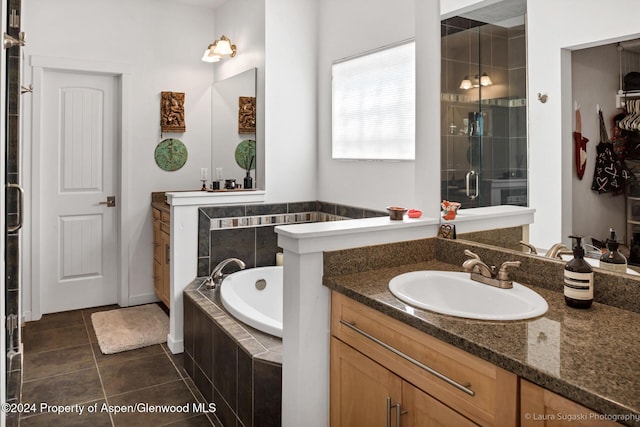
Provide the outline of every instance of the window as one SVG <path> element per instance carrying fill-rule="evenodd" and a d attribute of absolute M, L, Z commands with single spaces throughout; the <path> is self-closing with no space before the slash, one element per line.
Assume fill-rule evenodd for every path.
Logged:
<path fill-rule="evenodd" d="M 415 160 L 415 42 L 411 41 L 336 62 L 332 65 L 332 159 L 400 160 Z"/>

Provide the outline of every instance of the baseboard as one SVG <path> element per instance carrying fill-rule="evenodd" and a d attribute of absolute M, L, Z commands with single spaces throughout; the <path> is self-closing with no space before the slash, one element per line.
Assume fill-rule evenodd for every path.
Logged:
<path fill-rule="evenodd" d="M 32 312 L 30 311 L 24 311 L 22 314 L 22 324 L 24 324 L 26 322 L 34 321 L 40 319 L 34 319 L 32 316 Z"/>
<path fill-rule="evenodd" d="M 129 299 L 129 306 L 132 306 L 145 304 L 152 303 L 160 301 L 156 295 L 155 293 L 145 293 L 147 294 L 142 294 L 130 296 Z"/>
<path fill-rule="evenodd" d="M 170 335 L 172 334 L 168 334 L 167 337 L 167 345 L 173 354 L 178 354 L 184 352 L 184 341 L 182 340 L 177 341 Z"/>

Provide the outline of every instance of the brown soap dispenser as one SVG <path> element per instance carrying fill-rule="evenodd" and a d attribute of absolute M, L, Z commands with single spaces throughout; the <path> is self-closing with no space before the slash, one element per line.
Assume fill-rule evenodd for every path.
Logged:
<path fill-rule="evenodd" d="M 590 265 L 584 259 L 584 249 L 581 244 L 582 236 L 568 236 L 576 241 L 573 250 L 574 258 L 566 263 L 564 270 L 564 294 L 566 304 L 571 307 L 585 309 L 591 307 L 593 300 L 593 271 Z"/>
<path fill-rule="evenodd" d="M 618 253 L 619 244 L 616 239 L 616 235 L 615 231 L 612 227 L 610 230 L 610 238 L 606 242 L 607 251 L 600 257 L 599 267 L 607 270 L 622 273 L 627 273 L 627 259 L 619 251 Z"/>

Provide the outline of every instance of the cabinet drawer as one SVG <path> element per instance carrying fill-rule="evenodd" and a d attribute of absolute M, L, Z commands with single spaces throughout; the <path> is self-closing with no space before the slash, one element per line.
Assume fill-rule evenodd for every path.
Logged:
<path fill-rule="evenodd" d="M 569 425 L 577 427 L 620 427 L 620 424 L 600 416 L 601 414 L 594 412 L 589 409 L 539 386 L 522 379 L 521 382 L 521 427 L 552 427 L 556 426 Z"/>
<path fill-rule="evenodd" d="M 340 294 L 332 291 L 332 313 L 331 330 L 333 335 L 361 352 L 422 390 L 475 422 L 483 425 L 512 426 L 517 424 L 517 376 L 481 359 L 461 350 Z"/>

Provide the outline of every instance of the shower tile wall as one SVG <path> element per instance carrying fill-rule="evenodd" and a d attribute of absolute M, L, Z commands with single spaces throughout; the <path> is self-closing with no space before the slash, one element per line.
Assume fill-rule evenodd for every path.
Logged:
<path fill-rule="evenodd" d="M 6 50 L 7 67 L 6 134 L 5 148 L 6 152 L 6 184 L 20 184 L 19 173 L 19 125 L 20 103 L 20 47 L 13 47 Z M 19 232 L 10 233 L 5 230 L 5 257 L 6 273 L 4 290 L 6 299 L 6 316 L 15 315 L 17 320 L 20 314 L 19 301 Z M 8 357 L 14 352 L 19 350 L 20 336 L 20 327 L 14 328 L 5 328 L 5 338 L 7 345 L 7 371 L 5 379 L 7 386 L 7 402 L 16 402 L 20 394 L 22 366 L 21 357 Z M 8 12 L 7 33 L 15 38 L 19 38 L 21 4 L 21 0 L 9 0 L 7 8 Z M 16 226 L 18 219 L 18 199 L 16 190 L 5 192 L 6 208 L 5 218 L 7 227 Z M 7 416 L 7 426 L 18 425 L 18 420 Z"/>
<path fill-rule="evenodd" d="M 277 235 L 274 229 L 278 225 L 308 222 L 331 221 L 335 220 L 387 216 L 386 212 L 372 210 L 319 201 L 252 205 L 244 205 L 205 207 L 199 209 L 198 262 L 198 276 L 207 276 L 220 261 L 230 257 L 240 258 L 250 267 L 261 267 L 275 264 L 275 254 L 280 250 L 277 245 Z M 229 272 L 235 266 L 229 265 Z"/>
<path fill-rule="evenodd" d="M 441 167 L 442 199 L 463 202 L 463 208 L 492 205 L 490 180 L 503 179 L 526 179 L 527 162 L 526 113 L 526 46 L 524 25 L 506 28 L 458 17 L 442 21 L 441 29 L 442 57 L 441 105 L 442 109 L 441 131 Z M 481 171 L 481 197 L 474 200 L 467 199 L 465 175 L 472 169 Z M 485 119 L 483 138 L 469 136 L 469 127 L 465 128 L 464 119 L 469 119 L 469 113 L 483 111 Z M 493 85 L 479 89 L 464 90 L 459 87 L 463 77 L 485 73 L 491 77 Z M 526 204 L 526 183 L 524 194 L 514 195 L 509 199 L 514 204 Z"/>

